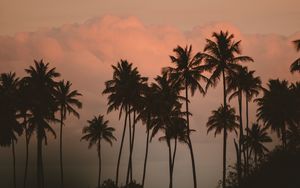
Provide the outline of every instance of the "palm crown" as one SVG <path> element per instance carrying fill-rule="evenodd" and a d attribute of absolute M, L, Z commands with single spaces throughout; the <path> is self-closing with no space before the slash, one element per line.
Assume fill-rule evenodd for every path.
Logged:
<path fill-rule="evenodd" d="M 100 115 L 97 117 L 95 116 L 92 120 L 88 120 L 88 126 L 84 127 L 82 132 L 84 135 L 81 139 L 81 140 L 85 140 L 89 142 L 89 143 L 88 147 L 90 148 L 94 145 L 98 143 L 98 141 L 102 140 L 102 139 L 112 145 L 112 141 L 117 139 L 113 136 L 113 132 L 116 130 L 112 127 L 109 127 L 108 125 L 108 121 L 106 121 L 104 120 L 104 116 Z"/>
<path fill-rule="evenodd" d="M 234 131 L 236 132 L 236 127 L 237 129 L 239 125 L 237 122 L 239 118 L 240 117 L 235 114 L 235 110 L 228 105 L 225 108 L 222 104 L 217 110 L 213 110 L 212 113 L 212 114 L 209 118 L 207 124 L 208 129 L 207 132 L 208 133 L 213 130 L 215 130 L 214 135 L 220 134 L 222 131 L 223 130 L 226 128 L 229 132 Z"/>

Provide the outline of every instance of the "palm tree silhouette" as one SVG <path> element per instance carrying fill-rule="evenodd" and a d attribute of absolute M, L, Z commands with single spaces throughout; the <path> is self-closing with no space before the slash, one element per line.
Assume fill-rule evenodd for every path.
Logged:
<path fill-rule="evenodd" d="M 178 141 L 186 144 L 188 143 L 188 134 L 190 134 L 190 130 L 189 132 L 187 126 L 186 121 L 187 120 L 179 116 L 183 113 L 178 108 L 174 108 L 172 112 L 171 113 L 170 124 L 167 124 L 161 128 L 164 132 L 164 136 L 160 137 L 158 141 L 166 141 L 168 147 L 169 155 L 169 163 L 170 183 L 170 187 L 174 186 L 173 185 L 173 176 L 175 160 L 177 148 L 177 143 Z M 172 153 L 171 140 L 174 139 L 174 148 Z"/>
<path fill-rule="evenodd" d="M 246 130 L 248 133 L 248 134 L 245 138 L 245 146 L 246 144 L 247 148 L 250 148 L 250 156 L 253 151 L 254 155 L 254 159 L 255 165 L 257 168 L 257 157 L 259 157 L 261 159 L 265 154 L 265 152 L 269 152 L 269 151 L 264 145 L 264 144 L 272 141 L 272 140 L 268 134 L 267 131 L 268 128 L 267 127 L 261 128 L 261 126 L 257 123 L 253 123 L 251 129 L 247 128 Z"/>
<path fill-rule="evenodd" d="M 35 65 L 30 67 L 24 71 L 29 75 L 25 78 L 28 83 L 29 90 L 31 94 L 30 101 L 30 113 L 33 115 L 28 120 L 29 125 L 28 130 L 30 137 L 35 130 L 37 138 L 37 184 L 38 188 L 44 188 L 44 176 L 42 156 L 42 141 L 44 140 L 47 146 L 47 136 L 46 131 L 51 132 L 56 138 L 56 135 L 54 131 L 51 127 L 49 123 L 52 122 L 56 122 L 55 115 L 56 110 L 57 112 L 57 105 L 54 94 L 57 83 L 54 79 L 61 75 L 57 72 L 56 72 L 55 68 L 49 68 L 49 63 L 44 64 L 43 60 L 39 61 L 34 60 Z"/>
<path fill-rule="evenodd" d="M 300 72 L 300 58 L 296 59 L 291 65 L 290 68 L 290 72 L 293 73 L 297 71 L 298 72 Z M 293 41 L 293 42 L 295 46 L 297 51 L 300 51 L 300 40 L 297 40 Z"/>
<path fill-rule="evenodd" d="M 179 124 L 183 125 L 183 123 L 187 121 L 183 118 L 182 118 L 185 114 L 185 112 L 181 112 L 181 103 L 178 101 L 186 98 L 178 96 L 181 88 L 179 83 L 170 79 L 166 73 L 161 76 L 157 76 L 155 79 L 156 82 L 152 84 L 154 90 L 155 96 L 155 100 L 154 104 L 158 104 L 160 105 L 155 105 L 156 109 L 151 122 L 153 129 L 152 127 L 151 139 L 157 134 L 159 130 L 163 130 L 165 134 L 165 137 L 159 139 L 161 140 L 165 139 L 167 143 L 169 154 L 169 176 L 170 174 L 169 188 L 173 188 L 173 165 L 176 153 L 177 141 L 175 143 L 173 154 L 174 157 L 172 157 L 171 144 L 170 139 L 176 137 L 177 139 L 177 136 L 171 133 L 175 132 L 172 126 L 175 126 Z M 187 130 L 186 132 L 188 135 L 189 133 Z M 188 130 L 187 126 L 185 125 L 187 129 Z"/>
<path fill-rule="evenodd" d="M 250 101 L 251 101 L 253 97 L 258 95 L 261 88 L 261 82 L 260 77 L 255 77 L 254 75 L 255 71 L 250 71 L 245 67 L 241 67 L 236 71 L 232 71 L 226 78 L 227 84 L 228 82 L 228 87 L 227 91 L 228 93 L 232 92 L 231 96 L 229 98 L 230 101 L 233 97 L 238 97 L 239 110 L 240 122 L 240 128 L 239 149 L 238 173 L 239 177 L 238 179 L 240 180 L 241 172 L 241 154 L 242 150 L 247 153 L 244 153 L 245 167 L 245 174 L 247 174 L 248 158 L 249 153 L 248 148 L 242 148 L 243 137 L 242 114 L 242 94 L 244 94 L 246 99 L 246 129 L 249 129 L 249 109 L 248 105 Z M 245 133 L 248 134 L 248 132 Z"/>
<path fill-rule="evenodd" d="M 208 120 L 207 125 L 208 128 L 207 133 L 208 133 L 213 130 L 215 130 L 214 135 L 220 134 L 223 130 L 224 134 L 223 143 L 223 181 L 227 179 L 224 178 L 224 173 L 226 174 L 225 169 L 226 171 L 226 156 L 227 138 L 227 134 L 228 130 L 230 132 L 235 131 L 237 134 L 236 130 L 239 126 L 238 119 L 239 121 L 239 117 L 235 114 L 235 110 L 228 105 L 225 106 L 221 105 L 217 110 L 213 110 L 211 115 Z M 227 183 L 223 182 L 222 183 L 223 187 L 225 187 Z"/>
<path fill-rule="evenodd" d="M 121 118 L 123 110 L 125 113 L 124 126 L 122 136 L 118 159 L 116 174 L 116 185 L 118 185 L 119 170 L 120 162 L 126 129 L 127 123 L 128 120 L 129 133 L 129 137 L 130 153 L 127 172 L 126 183 L 127 185 L 129 180 L 129 176 L 132 183 L 132 162 L 131 158 L 133 149 L 134 137 L 135 129 L 137 104 L 142 100 L 141 94 L 146 86 L 147 78 L 141 76 L 136 68 L 132 68 L 132 63 L 130 63 L 126 60 L 121 60 L 116 66 L 112 66 L 114 71 L 112 80 L 106 81 L 105 84 L 106 87 L 102 93 L 105 94 L 109 94 L 108 99 L 108 113 L 114 110 L 119 110 L 119 118 Z M 131 116 L 132 112 L 134 117 L 133 123 L 133 127 L 131 129 Z"/>
<path fill-rule="evenodd" d="M 27 180 L 28 167 L 29 151 L 30 134 L 29 131 L 28 118 L 32 117 L 32 115 L 30 112 L 30 102 L 31 93 L 29 90 L 28 83 L 25 78 L 24 78 L 20 80 L 20 85 L 18 91 L 18 95 L 19 99 L 18 104 L 19 115 L 23 120 L 22 124 L 24 132 L 25 132 L 26 154 L 25 155 L 25 166 L 24 175 L 23 188 L 27 187 L 26 186 Z"/>
<path fill-rule="evenodd" d="M 0 120 L 1 124 L 0 129 L 0 146 L 6 147 L 8 146 L 12 146 L 13 170 L 13 184 L 14 188 L 16 188 L 16 175 L 15 152 L 15 142 L 17 142 L 17 135 L 21 135 L 23 130 L 22 127 L 17 120 L 17 95 L 19 84 L 19 78 L 17 78 L 15 73 L 9 72 L 11 73 L 2 73 L 0 76 L 0 104 L 1 102 L 0 111 Z"/>
<path fill-rule="evenodd" d="M 64 187 L 63 170 L 63 165 L 62 148 L 63 142 L 62 144 L 63 130 L 64 120 L 66 119 L 67 113 L 72 114 L 76 117 L 79 118 L 80 116 L 78 112 L 73 108 L 82 108 L 82 103 L 75 97 L 81 96 L 81 94 L 76 90 L 71 91 L 71 86 L 72 84 L 68 81 L 65 82 L 64 80 L 59 82 L 56 88 L 55 96 L 58 107 L 58 109 L 60 113 L 60 163 L 61 183 L 61 187 L 63 188 Z"/>
<path fill-rule="evenodd" d="M 192 57 L 192 45 L 184 47 L 178 46 L 173 51 L 175 52 L 175 56 L 170 56 L 172 63 L 174 63 L 176 67 L 168 67 L 163 70 L 168 72 L 173 80 L 178 82 L 183 85 L 185 90 L 186 104 L 186 115 L 187 125 L 190 129 L 189 120 L 189 110 L 188 106 L 189 100 L 189 96 L 188 92 L 190 89 L 192 97 L 197 89 L 204 95 L 205 91 L 198 81 L 202 80 L 207 81 L 208 79 L 202 74 L 204 71 L 204 66 L 200 66 L 202 58 L 201 53 L 197 53 Z M 191 158 L 192 163 L 193 173 L 194 188 L 198 187 L 197 186 L 196 170 L 195 165 L 194 155 L 193 151 L 192 142 L 188 134 L 187 143 L 189 147 Z"/>
<path fill-rule="evenodd" d="M 257 112 L 258 120 L 262 120 L 265 126 L 277 132 L 277 135 L 280 136 L 281 134 L 282 145 L 285 150 L 286 146 L 286 133 L 287 125 L 293 125 L 295 120 L 299 117 L 298 105 L 296 101 L 295 96 L 291 91 L 286 80 L 281 81 L 278 79 L 274 80 L 269 80 L 268 89 L 264 89 L 264 95 L 260 98 L 256 99 L 258 106 Z"/>
<path fill-rule="evenodd" d="M 143 171 L 142 183 L 142 187 L 144 187 L 146 176 L 147 163 L 149 146 L 150 140 L 150 129 L 151 131 L 153 125 L 152 124 L 153 117 L 155 116 L 158 105 L 159 106 L 157 98 L 157 93 L 156 95 L 154 87 L 150 87 L 148 86 L 145 91 L 143 99 L 140 104 L 140 108 L 137 120 L 142 120 L 142 121 L 146 126 L 146 135 L 147 133 L 146 140 L 146 146 Z"/>
<path fill-rule="evenodd" d="M 229 102 L 233 97 L 237 97 L 238 99 L 240 122 L 239 129 L 239 140 L 237 150 L 237 168 L 238 180 L 238 184 L 240 184 L 241 180 L 242 173 L 242 169 L 241 165 L 242 161 L 242 143 L 244 138 L 243 129 L 242 110 L 242 93 L 246 85 L 247 79 L 247 74 L 248 72 L 246 67 L 240 67 L 237 71 L 233 71 L 229 73 L 230 74 L 226 76 L 226 80 L 228 84 L 227 92 L 228 94 L 232 93 L 229 98 Z M 246 161 L 246 157 L 244 160 Z"/>
<path fill-rule="evenodd" d="M 81 139 L 81 140 L 85 140 L 89 142 L 88 148 L 90 149 L 93 145 L 97 145 L 98 156 L 99 160 L 99 165 L 98 184 L 98 188 L 100 188 L 101 176 L 101 140 L 103 140 L 107 142 L 111 145 L 112 145 L 112 141 L 116 139 L 112 133 L 116 130 L 112 127 L 108 127 L 108 121 L 104 120 L 104 116 L 102 115 L 97 116 L 99 117 L 95 117 L 91 120 L 88 120 L 88 125 L 83 128 L 82 132 L 84 135 Z"/>
<path fill-rule="evenodd" d="M 240 45 L 241 41 L 235 42 L 233 34 L 229 34 L 228 31 L 224 32 L 220 30 L 220 33 L 213 32 L 212 36 L 215 40 L 206 39 L 206 44 L 204 50 L 205 53 L 201 54 L 205 60 L 205 68 L 212 73 L 207 84 L 206 89 L 210 86 L 216 86 L 217 82 L 219 81 L 221 76 L 223 81 L 223 105 L 225 108 L 227 104 L 226 91 L 227 89 L 225 76 L 234 70 L 237 70 L 241 66 L 236 63 L 241 62 L 253 61 L 252 57 L 244 56 L 235 56 L 241 54 Z M 226 166 L 223 166 L 223 188 L 225 187 L 226 177 Z M 224 136 L 225 138 L 226 129 L 224 132 Z M 223 158 L 227 158 L 224 155 Z"/>

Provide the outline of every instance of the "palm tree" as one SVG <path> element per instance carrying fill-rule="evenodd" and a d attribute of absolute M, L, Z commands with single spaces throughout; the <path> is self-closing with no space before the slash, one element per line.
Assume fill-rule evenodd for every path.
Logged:
<path fill-rule="evenodd" d="M 188 106 L 189 100 L 189 96 L 188 92 L 190 89 L 192 97 L 197 89 L 204 95 L 205 91 L 198 81 L 202 80 L 207 81 L 208 79 L 202 74 L 204 71 L 204 66 L 200 66 L 202 58 L 201 53 L 196 53 L 196 55 L 192 56 L 192 45 L 184 47 L 178 46 L 173 51 L 175 52 L 175 56 L 170 56 L 172 63 L 174 63 L 176 67 L 168 67 L 164 69 L 167 71 L 172 79 L 180 83 L 184 86 L 185 91 L 186 105 L 186 115 L 187 125 L 190 129 L 189 120 L 189 110 Z M 197 183 L 195 163 L 193 149 L 191 140 L 188 134 L 187 144 L 189 147 L 191 158 L 192 163 L 193 173 L 194 188 L 197 188 Z"/>
<path fill-rule="evenodd" d="M 261 159 L 265 154 L 265 152 L 269 152 L 269 151 L 264 145 L 265 143 L 272 142 L 272 140 L 268 134 L 267 131 L 268 128 L 267 127 L 261 128 L 261 126 L 257 123 L 253 123 L 251 129 L 247 128 L 246 130 L 248 133 L 248 134 L 245 138 L 245 145 L 247 145 L 247 148 L 250 148 L 250 156 L 253 151 L 254 155 L 254 159 L 255 165 L 257 168 L 257 157 L 259 157 Z"/>
<path fill-rule="evenodd" d="M 244 56 L 235 56 L 241 54 L 240 45 L 241 41 L 235 42 L 233 34 L 229 34 L 228 31 L 224 32 L 220 30 L 220 33 L 213 32 L 212 36 L 215 40 L 206 39 L 206 44 L 204 49 L 204 53 L 202 55 L 205 60 L 206 70 L 212 73 L 207 84 L 206 89 L 210 86 L 216 86 L 222 75 L 223 85 L 223 102 L 224 100 L 223 106 L 226 107 L 227 103 L 226 90 L 227 90 L 225 77 L 231 72 L 235 70 L 239 69 L 240 65 L 238 65 L 238 62 L 242 62 L 253 61 L 252 57 Z M 223 188 L 225 187 L 226 169 L 223 174 Z M 227 158 L 224 155 L 223 158 Z"/>
<path fill-rule="evenodd" d="M 178 101 L 185 98 L 179 96 L 180 89 L 181 89 L 180 85 L 169 78 L 167 74 L 163 74 L 162 76 L 157 76 L 155 79 L 156 83 L 151 84 L 153 89 L 155 97 L 154 104 L 155 110 L 151 121 L 152 131 L 151 135 L 151 139 L 157 134 L 159 130 L 163 130 L 165 134 L 165 139 L 167 143 L 169 154 L 169 176 L 170 174 L 169 188 L 173 188 L 173 162 L 175 158 L 176 153 L 176 149 L 174 147 L 173 156 L 172 158 L 171 144 L 170 140 L 174 134 L 170 134 L 174 132 L 172 126 L 180 124 L 183 125 L 183 122 L 187 121 L 183 118 L 182 118 L 185 113 L 180 111 L 182 104 Z M 177 147 L 177 140 L 175 144 Z M 187 127 L 186 125 L 187 130 L 189 130 Z M 159 139 L 162 140 L 163 138 Z"/>
<path fill-rule="evenodd" d="M 208 120 L 207 125 L 208 128 L 207 133 L 208 133 L 213 130 L 215 130 L 214 135 L 220 134 L 223 130 L 224 137 L 223 135 L 223 182 L 222 181 L 223 187 L 226 187 L 226 183 L 224 181 L 226 181 L 224 174 L 226 177 L 226 156 L 227 138 L 227 134 L 228 130 L 230 132 L 235 131 L 236 133 L 236 128 L 240 127 L 238 123 L 239 117 L 235 114 L 235 110 L 228 105 L 226 106 L 221 105 L 217 110 L 213 110 L 211 115 Z"/>
<path fill-rule="evenodd" d="M 116 130 L 112 127 L 108 127 L 108 121 L 104 120 L 104 116 L 102 115 L 97 116 L 99 117 L 95 117 L 91 120 L 88 120 L 88 126 L 85 126 L 82 131 L 84 135 L 81 139 L 81 140 L 85 140 L 89 142 L 88 148 L 90 149 L 93 145 L 97 145 L 98 156 L 99 160 L 99 165 L 98 184 L 98 188 L 100 188 L 101 174 L 101 141 L 102 139 L 112 145 L 112 141 L 116 139 L 112 133 Z"/>
<path fill-rule="evenodd" d="M 30 102 L 31 93 L 28 88 L 28 83 L 25 78 L 24 78 L 20 80 L 20 85 L 18 91 L 18 99 L 19 97 L 18 106 L 19 113 L 18 116 L 19 116 L 23 119 L 22 123 L 23 129 L 25 133 L 25 142 L 26 146 L 25 151 L 26 149 L 25 160 L 25 167 L 23 184 L 23 188 L 27 187 L 26 186 L 27 180 L 28 164 L 29 154 L 29 149 L 30 135 L 28 126 L 28 118 L 32 117 L 32 115 L 29 110 L 30 110 Z"/>
<path fill-rule="evenodd" d="M 31 94 L 30 101 L 30 113 L 33 115 L 28 120 L 29 125 L 28 130 L 30 137 L 35 130 L 37 138 L 37 176 L 38 188 L 44 188 L 44 177 L 42 155 L 42 143 L 44 139 L 46 146 L 47 144 L 47 136 L 46 131 L 51 132 L 56 138 L 56 134 L 50 125 L 50 122 L 56 122 L 55 115 L 56 110 L 57 112 L 57 105 L 54 94 L 57 83 L 54 79 L 61 75 L 57 72 L 56 72 L 55 68 L 49 68 L 49 63 L 44 64 L 43 60 L 39 61 L 34 60 L 35 65 L 30 67 L 24 71 L 29 75 L 24 78 L 28 83 L 28 88 Z"/>
<path fill-rule="evenodd" d="M 241 165 L 242 161 L 242 144 L 244 135 L 243 134 L 243 129 L 242 110 L 242 92 L 243 92 L 247 82 L 247 77 L 248 71 L 246 67 L 241 67 L 236 71 L 229 72 L 231 73 L 225 77 L 228 84 L 227 92 L 228 94 L 232 93 L 229 98 L 229 102 L 232 98 L 236 97 L 238 98 L 239 112 L 240 119 L 239 132 L 239 140 L 237 150 L 237 168 L 238 180 L 238 184 L 240 184 L 242 173 L 242 169 Z M 246 157 L 244 160 L 246 161 Z"/>
<path fill-rule="evenodd" d="M 261 90 L 261 82 L 260 77 L 255 77 L 254 75 L 255 71 L 248 71 L 247 67 L 242 67 L 236 71 L 232 71 L 226 78 L 228 85 L 227 93 L 233 92 L 229 98 L 230 101 L 233 97 L 238 97 L 239 108 L 240 118 L 240 128 L 239 149 L 239 162 L 241 162 L 241 155 L 243 138 L 242 113 L 242 94 L 244 94 L 246 99 L 246 129 L 249 129 L 249 109 L 248 105 L 250 101 L 251 101 L 253 97 L 258 95 L 260 90 Z M 245 169 L 247 173 L 248 160 L 248 157 L 249 153 L 248 148 L 243 148 L 246 152 L 244 156 L 245 164 L 246 168 Z M 239 171 L 239 177 L 241 174 L 241 167 L 242 166 L 238 165 Z M 248 134 L 248 132 L 245 133 Z"/>
<path fill-rule="evenodd" d="M 291 65 L 290 68 L 290 72 L 293 73 L 297 71 L 298 72 L 300 72 L 300 58 L 296 59 Z M 293 42 L 295 46 L 297 51 L 300 51 L 300 40 L 297 40 L 293 41 Z"/>
<path fill-rule="evenodd" d="M 23 130 L 21 126 L 17 120 L 17 92 L 19 85 L 19 78 L 17 78 L 15 73 L 9 72 L 11 73 L 2 73 L 0 76 L 0 104 L 1 102 L 0 111 L 0 120 L 1 124 L 0 129 L 0 146 L 6 147 L 8 146 L 12 146 L 13 169 L 13 184 L 14 188 L 16 188 L 16 176 L 15 153 L 15 142 L 17 142 L 17 135 L 21 135 Z"/>
<path fill-rule="evenodd" d="M 186 120 L 184 118 L 180 117 L 181 112 L 180 111 L 176 111 L 180 109 L 176 109 L 175 107 L 173 112 L 170 113 L 175 116 L 171 116 L 170 121 L 171 119 L 170 124 L 167 124 L 161 128 L 164 132 L 164 136 L 160 137 L 158 141 L 166 141 L 168 147 L 169 155 L 169 163 L 170 183 L 170 187 L 174 186 L 173 185 L 173 176 L 175 160 L 177 148 L 177 143 L 178 141 L 186 144 L 188 143 L 188 136 L 189 132 L 186 124 Z M 171 140 L 174 139 L 174 148 L 172 153 Z"/>
<path fill-rule="evenodd" d="M 121 118 L 123 110 L 125 113 L 124 126 L 122 136 L 120 148 L 118 156 L 117 168 L 116 173 L 116 185 L 118 185 L 119 173 L 119 169 L 122 152 L 127 123 L 128 120 L 129 128 L 129 136 L 130 154 L 127 173 L 126 184 L 128 184 L 128 178 L 130 174 L 132 174 L 132 165 L 131 158 L 133 149 L 134 137 L 135 136 L 130 133 L 134 134 L 136 118 L 134 117 L 133 130 L 131 127 L 131 115 L 133 111 L 135 116 L 136 106 L 141 99 L 141 93 L 146 85 L 147 78 L 141 76 L 138 71 L 136 67 L 134 68 L 132 67 L 132 63 L 130 63 L 126 60 L 121 60 L 116 66 L 112 66 L 113 70 L 113 78 L 110 80 L 105 82 L 105 88 L 102 94 L 109 94 L 108 99 L 108 108 L 107 113 L 111 112 L 113 110 L 119 110 L 119 118 Z M 131 179 L 132 181 L 132 175 Z"/>
<path fill-rule="evenodd" d="M 59 112 L 60 110 L 60 163 L 61 183 L 61 187 L 63 188 L 64 187 L 63 174 L 63 165 L 62 148 L 62 144 L 63 130 L 64 120 L 66 119 L 67 113 L 69 114 L 73 114 L 75 117 L 80 118 L 79 114 L 74 107 L 77 108 L 82 108 L 82 103 L 75 97 L 81 96 L 81 94 L 76 90 L 71 91 L 71 85 L 72 85 L 69 81 L 65 82 L 64 80 L 59 82 L 56 88 L 55 97 L 57 101 L 58 107 Z"/>
<path fill-rule="evenodd" d="M 144 187 L 146 176 L 147 163 L 149 146 L 150 140 L 150 131 L 152 128 L 152 120 L 155 115 L 157 108 L 160 105 L 156 103 L 158 102 L 156 93 L 154 88 L 148 86 L 146 89 L 143 100 L 141 101 L 140 106 L 139 114 L 138 115 L 137 120 L 142 120 L 143 124 L 147 125 L 146 126 L 146 146 L 143 171 L 142 183 L 142 187 Z"/>
<path fill-rule="evenodd" d="M 206 69 L 211 72 L 213 72 L 209 79 L 207 87 L 212 86 L 216 86 L 217 81 L 219 81 L 222 75 L 223 81 L 224 107 L 227 103 L 226 98 L 226 82 L 225 77 L 228 73 L 238 69 L 240 65 L 236 63 L 241 62 L 253 61 L 252 57 L 246 56 L 235 56 L 241 54 L 240 45 L 241 41 L 235 42 L 233 34 L 229 34 L 228 31 L 224 32 L 220 30 L 220 33 L 213 32 L 212 37 L 215 38 L 215 41 L 206 38 L 206 44 L 204 50 L 205 53 L 202 54 L 205 60 L 206 65 Z"/>
<path fill-rule="evenodd" d="M 286 146 L 286 133 L 287 125 L 293 125 L 295 121 L 299 116 L 299 110 L 296 110 L 299 108 L 297 103 L 295 99 L 295 95 L 291 91 L 286 80 L 281 81 L 278 79 L 275 80 L 269 80 L 268 89 L 264 89 L 264 95 L 260 98 L 256 99 L 258 106 L 257 112 L 258 120 L 262 120 L 265 126 L 269 128 L 269 127 L 274 131 L 276 131 L 278 136 L 282 135 L 281 136 L 282 141 L 282 145 L 285 150 Z"/>

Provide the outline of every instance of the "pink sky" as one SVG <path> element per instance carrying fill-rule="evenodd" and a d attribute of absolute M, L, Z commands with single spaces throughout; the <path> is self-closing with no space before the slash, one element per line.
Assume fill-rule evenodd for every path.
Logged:
<path fill-rule="evenodd" d="M 77 169 L 81 177 L 85 177 L 89 183 L 96 181 L 96 168 L 92 165 L 97 164 L 96 151 L 87 149 L 87 144 L 79 142 L 82 127 L 86 124 L 86 120 L 99 113 L 106 114 L 106 97 L 101 95 L 105 81 L 111 78 L 112 71 L 110 66 L 122 58 L 134 63 L 143 75 L 153 78 L 160 73 L 162 67 L 170 65 L 169 55 L 172 55 L 172 49 L 178 45 L 192 44 L 194 52 L 203 50 L 205 38 L 210 38 L 212 32 L 222 29 L 235 34 L 237 40 L 242 40 L 242 46 L 243 54 L 253 57 L 255 61 L 248 68 L 256 70 L 256 75 L 261 77 L 264 84 L 268 79 L 277 77 L 294 81 L 299 80 L 299 75 L 290 75 L 289 66 L 293 60 L 299 57 L 290 41 L 300 38 L 299 20 L 298 1 L 288 0 L 283 2 L 263 1 L 259 4 L 256 0 L 243 4 L 239 1 L 232 0 L 217 6 L 217 1 L 192 1 L 187 3 L 172 1 L 154 2 L 123 1 L 119 0 L 82 2 L 73 0 L 75 6 L 70 6 L 70 0 L 55 4 L 55 1 L 41 3 L 33 0 L 22 2 L 18 2 L 18 7 L 7 1 L 0 1 L 0 22 L 2 26 L 0 40 L 0 72 L 15 71 L 21 76 L 25 75 L 23 70 L 33 63 L 33 59 L 39 59 L 43 58 L 62 73 L 62 78 L 70 80 L 75 88 L 83 94 L 82 100 L 84 105 L 80 120 L 70 118 L 66 127 L 66 158 L 71 159 L 66 165 L 81 164 L 88 167 L 84 170 Z M 210 90 L 204 98 L 197 94 L 192 100 L 191 109 L 193 115 L 191 122 L 192 128 L 197 130 L 193 137 L 199 185 L 204 188 L 215 187 L 221 177 L 222 153 L 222 136 L 215 138 L 211 135 L 206 135 L 206 128 L 205 124 L 212 110 L 218 107 L 222 100 L 221 87 Z M 163 178 L 168 174 L 166 145 L 155 140 L 150 147 L 148 178 L 146 182 L 146 188 L 161 187 L 166 187 L 168 181 Z M 175 171 L 175 188 L 192 186 L 192 177 L 188 152 L 185 146 L 180 146 Z M 141 177 L 144 148 L 145 131 L 143 126 L 139 126 L 138 131 L 136 150 L 134 154 L 135 164 L 135 175 L 139 181 Z M 111 148 L 107 145 L 104 160 L 104 178 L 113 177 L 116 163 L 119 141 Z M 122 123 L 117 120 L 117 113 L 112 113 L 107 116 L 113 126 L 117 128 L 116 136 L 120 138 Z M 233 164 L 235 156 L 232 139 L 229 139 L 228 162 Z M 56 156 L 50 153 L 58 149 L 58 140 L 54 140 L 47 146 L 48 156 Z M 250 104 L 250 122 L 255 121 L 255 105 Z M 56 159 L 45 156 L 45 163 L 55 166 Z M 0 149 L 0 156 L 10 157 L 9 151 Z M 21 140 L 18 147 L 21 156 L 23 144 Z M 0 166 L 5 166 L 8 160 L 0 160 Z M 125 158 L 121 167 L 125 170 Z M 236 107 L 236 101 L 232 100 L 232 105 Z M 218 14 L 213 12 L 223 10 Z"/>

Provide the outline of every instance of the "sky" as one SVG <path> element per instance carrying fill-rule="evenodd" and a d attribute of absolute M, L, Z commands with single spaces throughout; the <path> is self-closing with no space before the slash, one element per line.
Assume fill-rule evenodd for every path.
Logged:
<path fill-rule="evenodd" d="M 16 71 L 19 76 L 25 76 L 24 69 L 33 64 L 33 59 L 43 59 L 62 74 L 62 79 L 70 80 L 74 89 L 78 89 L 82 94 L 83 109 L 79 110 L 81 115 L 80 119 L 69 117 L 64 128 L 64 160 L 66 179 L 66 184 L 75 188 L 96 186 L 97 180 L 97 156 L 95 148 L 88 150 L 86 142 L 80 142 L 81 130 L 94 115 L 103 114 L 116 129 L 116 136 L 120 140 L 122 124 L 116 111 L 106 115 L 106 97 L 101 94 L 104 87 L 104 82 L 112 77 L 111 65 L 115 64 L 121 59 L 126 59 L 134 64 L 143 75 L 149 77 L 151 82 L 161 71 L 162 67 L 171 65 L 169 55 L 173 55 L 172 49 L 179 45 L 183 46 L 192 44 L 194 53 L 203 51 L 205 39 L 211 37 L 212 32 L 227 30 L 235 35 L 235 40 L 241 40 L 242 54 L 253 57 L 255 62 L 246 64 L 262 79 L 264 85 L 271 78 L 287 79 L 291 82 L 299 80 L 299 75 L 289 73 L 289 66 L 298 55 L 291 41 L 300 38 L 300 2 L 296 0 L 277 1 L 265 0 L 242 1 L 238 0 L 188 0 L 184 1 L 168 0 L 159 1 L 127 0 L 96 0 L 82 1 L 78 0 L 50 1 L 29 0 L 25 1 L 7 0 L 0 0 L 0 72 Z M 191 127 L 197 131 L 192 136 L 195 153 L 198 187 L 205 188 L 215 187 L 222 174 L 222 136 L 215 136 L 206 133 L 206 123 L 211 111 L 217 108 L 222 102 L 222 91 L 220 85 L 215 88 L 211 88 L 204 97 L 197 93 L 191 100 Z M 155 138 L 150 146 L 148 169 L 145 188 L 162 187 L 168 186 L 168 160 L 166 144 Z M 192 173 L 189 153 L 186 146 L 179 145 L 174 174 L 174 188 L 185 187 L 192 187 Z M 44 149 L 44 157 L 46 182 L 49 186 L 56 182 L 59 177 L 58 139 L 51 140 Z M 134 153 L 134 176 L 137 181 L 141 181 L 145 145 L 145 127 L 139 123 L 137 127 L 137 135 Z M 103 154 L 103 170 L 102 179 L 114 178 L 117 159 L 117 154 L 120 142 L 116 141 L 113 146 L 104 145 Z M 0 148 L 0 178 L 0 185 L 7 187 L 12 186 L 12 164 L 10 148 Z M 22 182 L 24 167 L 24 138 L 20 137 L 16 148 L 18 181 Z M 35 185 L 35 168 L 36 152 L 35 138 L 30 144 L 30 184 Z M 235 155 L 233 140 L 236 136 L 232 133 L 228 139 L 228 164 L 235 163 Z M 121 167 L 121 182 L 124 182 L 128 152 L 124 152 Z M 250 103 L 250 122 L 255 122 L 256 105 Z M 238 103 L 233 99 L 230 104 L 236 108 Z M 59 125 L 53 125 L 57 133 Z M 276 144 L 278 139 L 273 135 Z"/>

